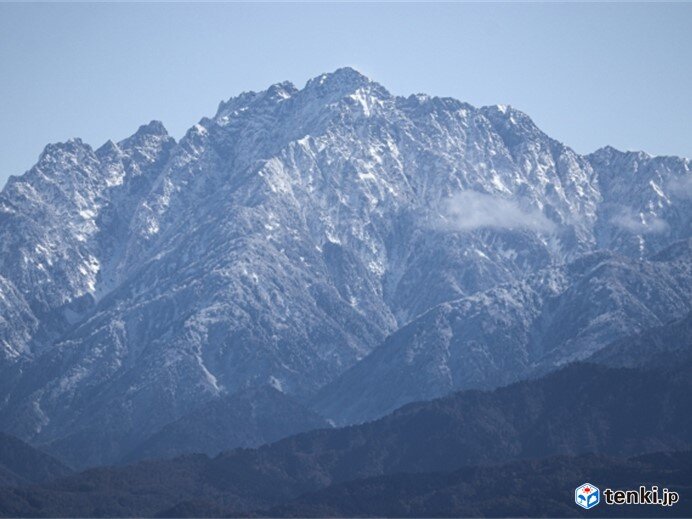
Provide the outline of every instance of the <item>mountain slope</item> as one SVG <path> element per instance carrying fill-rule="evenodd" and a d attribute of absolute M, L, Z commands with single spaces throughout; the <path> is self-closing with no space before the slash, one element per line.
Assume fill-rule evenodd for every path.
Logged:
<path fill-rule="evenodd" d="M 600 517 L 688 517 L 692 511 L 692 505 L 683 499 L 672 508 L 657 506 L 607 506 L 602 502 L 598 509 L 588 511 L 580 509 L 574 504 L 574 489 L 586 481 L 595 482 L 602 490 L 606 487 L 616 489 L 638 489 L 640 485 L 666 487 L 684 496 L 691 490 L 692 452 L 686 451 L 646 455 L 627 460 L 589 455 L 572 458 L 563 457 L 529 462 L 524 461 L 500 466 L 469 468 L 449 473 L 401 474 L 373 478 L 338 484 L 318 492 L 302 496 L 294 501 L 258 514 L 263 517 L 503 517 L 515 516 L 585 517 L 597 512 Z M 195 515 L 204 516 L 210 509 L 198 508 Z"/>
<path fill-rule="evenodd" d="M 41 483 L 67 476 L 73 471 L 54 458 L 34 448 L 15 437 L 0 433 L 0 486 L 7 486 L 31 483 Z"/>
<path fill-rule="evenodd" d="M 188 453 L 201 453 L 214 456 L 222 451 L 240 447 L 255 447 L 281 439 L 304 431 L 330 427 L 326 421 L 291 398 L 270 386 L 242 392 L 213 401 L 167 425 L 140 445 L 126 457 L 126 461 L 160 458 L 169 458 Z"/>
<path fill-rule="evenodd" d="M 2 246 L 0 257 L 0 272 L 16 291 L 23 294 L 34 318 L 38 321 L 30 336 L 4 347 L 2 353 L 15 357 L 19 354 L 40 353 L 47 348 L 81 316 L 99 296 L 96 286 L 99 275 L 105 283 L 110 281 L 108 259 L 117 247 L 132 208 L 132 198 L 146 191 L 166 161 L 175 142 L 159 122 L 140 127 L 137 133 L 117 144 L 109 142 L 96 151 L 78 139 L 47 146 L 35 166 L 21 177 L 11 177 L 0 194 L 0 239 Z"/>
<path fill-rule="evenodd" d="M 651 328 L 676 317 L 685 316 L 691 309 L 689 295 L 692 291 L 692 275 L 689 259 L 683 251 L 667 254 L 664 261 L 637 261 L 606 253 L 586 255 L 570 264 L 545 270 L 518 283 L 505 285 L 469 297 L 439 305 L 394 333 L 375 351 L 322 390 L 313 402 L 314 407 L 322 414 L 342 424 L 360 422 L 381 416 L 408 402 L 438 397 L 459 389 L 493 387 L 553 369 L 561 364 L 591 356 L 594 362 L 599 362 L 599 350 L 616 339 L 630 336 L 633 331 Z M 683 332 L 675 329 L 658 341 L 671 347 L 681 340 L 680 349 L 689 349 Z M 644 366 L 648 345 L 643 343 L 638 352 L 631 348 L 633 366 Z"/>
<path fill-rule="evenodd" d="M 612 149 L 584 157 L 544 134 L 526 114 L 506 106 L 477 108 L 457 100 L 420 95 L 401 97 L 347 67 L 313 78 L 302 89 L 282 82 L 260 92 L 247 92 L 220 104 L 217 113 L 193 126 L 178 143 L 169 137 L 160 123 L 152 122 L 127 139 L 94 149 L 79 140 L 47 146 L 34 169 L 10 180 L 0 196 L 0 374 L 0 422 L 4 430 L 37 444 L 58 446 L 79 467 L 117 461 L 163 427 L 213 399 L 267 383 L 294 397 L 309 399 L 382 344 L 388 336 L 444 304 L 522 282 L 527 278 L 603 249 L 642 262 L 677 238 L 689 238 L 689 160 L 620 154 Z M 659 315 L 682 306 L 671 297 L 648 302 L 649 272 L 638 282 L 633 267 L 623 305 L 634 310 L 620 324 L 638 328 L 659 324 Z M 549 360 L 555 364 L 589 355 L 602 342 L 563 338 L 571 346 Z M 496 365 L 512 365 L 519 351 L 492 352 Z M 690 293 L 679 292 L 678 299 L 690 301 Z M 533 314 L 537 309 L 525 307 L 518 313 Z M 596 291 L 585 300 L 599 302 Z"/>
<path fill-rule="evenodd" d="M 94 469 L 41 487 L 0 491 L 0 510 L 15 515 L 129 516 L 161 513 L 180 503 L 180 509 L 195 510 L 201 500 L 235 515 L 253 509 L 265 509 L 334 484 L 381 475 L 417 472 L 448 472 L 472 465 L 502 463 L 558 455 L 579 455 L 591 452 L 623 457 L 634 453 L 688 449 L 692 443 L 692 418 L 687 411 L 691 404 L 692 367 L 689 363 L 669 369 L 647 371 L 609 368 L 591 364 L 575 364 L 537 380 L 522 382 L 490 392 L 466 391 L 437 400 L 409 405 L 380 420 L 342 429 L 307 432 L 260 448 L 231 450 L 211 460 L 204 456 L 190 456 L 168 461 L 153 461 L 116 469 Z"/>
<path fill-rule="evenodd" d="M 684 363 L 690 360 L 692 353 L 692 313 L 685 317 L 644 331 L 640 333 L 614 342 L 592 356 L 589 361 L 617 367 L 652 367 L 664 365 L 669 365 L 679 362 Z"/>
<path fill-rule="evenodd" d="M 689 216 L 692 209 L 692 184 L 690 173 L 692 167 L 689 160 L 673 157 L 654 157 L 642 152 L 622 152 L 610 147 L 606 147 L 586 156 L 598 177 L 603 199 L 598 208 L 598 222 L 594 232 L 600 247 L 618 250 L 633 256 L 646 256 L 657 252 L 676 240 L 689 238 L 692 231 L 692 221 Z"/>

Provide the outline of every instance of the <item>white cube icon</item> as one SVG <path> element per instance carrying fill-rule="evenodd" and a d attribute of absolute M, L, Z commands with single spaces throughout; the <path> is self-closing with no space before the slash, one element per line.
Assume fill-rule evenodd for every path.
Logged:
<path fill-rule="evenodd" d="M 599 504 L 600 502 L 600 490 L 596 486 L 589 483 L 585 483 L 575 489 L 575 503 L 585 509 L 589 509 Z"/>

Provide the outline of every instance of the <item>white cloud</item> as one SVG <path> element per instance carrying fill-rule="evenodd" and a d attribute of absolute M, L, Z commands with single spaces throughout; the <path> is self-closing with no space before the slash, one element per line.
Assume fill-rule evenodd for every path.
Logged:
<path fill-rule="evenodd" d="M 637 214 L 628 209 L 622 209 L 620 212 L 611 218 L 611 223 L 616 226 L 635 234 L 652 234 L 664 232 L 668 229 L 668 225 L 665 220 L 653 215 L 646 215 L 643 213 Z"/>
<path fill-rule="evenodd" d="M 676 196 L 680 198 L 692 199 L 692 174 L 688 174 L 679 178 L 673 179 L 668 183 L 668 187 L 672 195 Z"/>
<path fill-rule="evenodd" d="M 517 202 L 510 200 L 474 191 L 468 190 L 461 192 L 447 200 L 444 209 L 444 216 L 448 226 L 453 230 L 466 231 L 471 231 L 482 228 L 508 229 L 512 230 L 523 229 L 539 232 L 552 232 L 556 226 L 537 209 L 524 209 Z"/>

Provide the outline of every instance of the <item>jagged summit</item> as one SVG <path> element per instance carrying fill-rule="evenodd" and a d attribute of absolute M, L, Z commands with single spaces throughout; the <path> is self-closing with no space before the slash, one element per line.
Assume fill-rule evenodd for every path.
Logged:
<path fill-rule="evenodd" d="M 587 155 L 589 157 L 600 160 L 614 160 L 618 158 L 622 159 L 645 160 L 657 160 L 690 164 L 691 160 L 690 157 L 686 157 L 671 155 L 654 155 L 642 150 L 621 150 L 609 145 L 606 145 L 594 151 Z"/>
<path fill-rule="evenodd" d="M 58 155 L 65 154 L 75 153 L 91 149 L 90 145 L 83 142 L 81 138 L 77 137 L 73 137 L 61 142 L 50 143 L 45 146 L 39 157 L 39 163 L 46 160 L 52 160 L 53 157 Z"/>
<path fill-rule="evenodd" d="M 290 97 L 298 91 L 297 87 L 293 83 L 289 81 L 285 81 L 283 82 L 274 84 L 267 90 L 267 94 L 271 97 L 279 100 L 284 99 Z"/>
<path fill-rule="evenodd" d="M 137 131 L 134 135 L 137 136 L 149 135 L 156 136 L 168 136 L 168 132 L 164 125 L 161 121 L 156 120 L 152 120 L 147 124 L 140 126 Z"/>
<path fill-rule="evenodd" d="M 309 80 L 306 84 L 305 88 L 325 91 L 352 92 L 360 88 L 364 88 L 376 83 L 363 74 L 351 67 L 342 67 L 331 73 L 325 73 Z"/>
<path fill-rule="evenodd" d="M 343 67 L 331 73 L 322 74 L 309 80 L 302 89 L 298 89 L 293 83 L 286 81 L 272 85 L 267 90 L 258 92 L 245 92 L 220 103 L 215 119 L 219 120 L 239 110 L 245 110 L 252 106 L 269 103 L 275 103 L 296 97 L 301 98 L 296 102 L 317 102 L 323 104 L 329 104 L 354 94 L 359 90 L 363 89 L 379 97 L 386 98 L 391 96 L 385 88 L 354 69 L 349 67 Z"/>
<path fill-rule="evenodd" d="M 97 156 L 102 157 L 113 154 L 117 155 L 121 153 L 121 151 L 117 144 L 111 139 L 108 139 L 103 145 L 97 148 L 96 152 Z"/>
<path fill-rule="evenodd" d="M 641 159 L 653 158 L 652 154 L 639 150 L 621 150 L 609 145 L 607 145 L 596 150 L 588 155 L 596 158 L 614 160 L 620 158 L 631 157 Z"/>
<path fill-rule="evenodd" d="M 307 96 L 314 96 L 325 102 L 335 102 L 341 99 L 351 96 L 371 96 L 380 100 L 390 99 L 391 95 L 388 90 L 378 83 L 370 79 L 356 70 L 350 67 L 343 67 L 331 73 L 323 74 L 312 79 L 307 82 L 302 92 Z"/>
<path fill-rule="evenodd" d="M 503 135 L 507 135 L 512 145 L 515 141 L 519 141 L 529 139 L 550 139 L 535 123 L 529 115 L 509 105 L 500 105 L 481 106 L 480 111 L 485 116 L 502 131 Z"/>

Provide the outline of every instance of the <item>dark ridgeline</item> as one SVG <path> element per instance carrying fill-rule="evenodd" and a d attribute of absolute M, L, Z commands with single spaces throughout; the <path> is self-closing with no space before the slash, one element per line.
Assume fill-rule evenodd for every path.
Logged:
<path fill-rule="evenodd" d="M 574 515 L 568 499 L 564 507 L 558 494 L 550 506 L 530 502 L 522 489 L 531 482 L 553 481 L 547 488 L 555 490 L 563 483 L 574 485 L 592 464 L 606 479 L 609 461 L 586 454 L 593 453 L 621 459 L 639 453 L 689 449 L 692 441 L 692 393 L 691 360 L 688 353 L 686 362 L 664 368 L 636 370 L 577 363 L 542 378 L 487 392 L 467 391 L 429 402 L 410 404 L 383 419 L 357 426 L 303 433 L 260 448 L 228 451 L 212 459 L 202 455 L 187 456 L 168 461 L 141 462 L 127 467 L 94 469 L 38 487 L 4 490 L 0 496 L 0 512 L 4 515 L 90 516 L 175 515 L 234 515 L 269 509 L 285 515 L 361 515 L 379 515 L 380 507 L 368 508 L 375 488 L 392 489 L 392 495 L 382 495 L 378 505 L 402 512 L 393 515 L 453 515 L 465 510 L 502 515 L 515 500 L 519 510 L 539 510 L 549 515 Z M 665 469 L 665 457 L 642 470 L 661 473 L 659 484 L 681 485 L 690 472 L 675 472 L 672 465 Z M 449 496 L 458 491 L 460 496 L 474 495 L 475 487 L 484 481 L 503 497 L 494 500 L 486 493 L 473 509 Z M 458 469 L 480 465 L 494 466 L 517 459 L 511 470 L 517 474 L 514 488 L 505 486 L 507 472 L 500 468 Z M 629 462 L 617 461 L 613 473 L 634 480 L 638 474 Z M 409 486 L 418 487 L 422 501 L 408 494 Z M 553 456 L 577 456 L 573 459 L 536 461 Z M 536 466 L 543 470 L 535 481 L 528 476 Z M 350 495 L 359 497 L 350 506 L 345 503 Z M 300 495 L 325 490 L 294 501 Z M 406 506 L 414 506 L 409 514 L 403 512 Z M 483 477 L 474 483 L 477 473 Z"/>
<path fill-rule="evenodd" d="M 27 444 L 19 439 L 0 432 L 0 487 L 18 486 L 33 483 L 42 483 L 64 477 L 72 473 L 71 469 L 53 457 Z"/>
<path fill-rule="evenodd" d="M 574 503 L 574 489 L 585 482 L 598 482 L 602 488 L 638 489 L 640 485 L 653 486 L 665 482 L 666 487 L 684 497 L 692 491 L 692 450 L 672 453 L 659 453 L 624 459 L 589 454 L 577 457 L 557 457 L 484 467 L 467 468 L 452 472 L 416 474 L 399 474 L 352 481 L 335 485 L 324 490 L 302 496 L 286 504 L 256 513 L 258 517 L 559 517 L 691 517 L 692 501 L 682 498 L 680 503 L 671 509 L 658 506 L 606 506 L 602 504 L 591 510 L 581 510 Z M 209 514 L 214 508 L 187 508 L 182 505 L 164 512 L 163 516 L 177 517 Z"/>
<path fill-rule="evenodd" d="M 170 458 L 193 452 L 214 456 L 225 450 L 229 450 L 238 447 L 255 447 L 268 443 L 305 431 L 331 427 L 329 423 L 294 399 L 269 386 L 246 390 L 230 396 L 214 400 L 180 418 L 146 440 L 124 459 L 125 462 L 145 459 Z"/>

